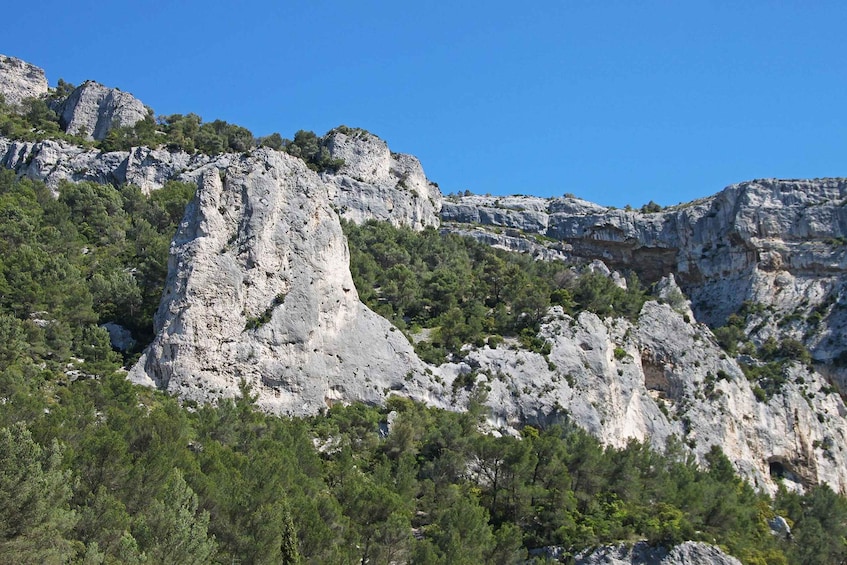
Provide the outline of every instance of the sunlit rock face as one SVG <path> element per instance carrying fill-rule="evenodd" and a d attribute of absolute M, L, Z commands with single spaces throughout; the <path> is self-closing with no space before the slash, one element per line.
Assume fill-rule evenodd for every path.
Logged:
<path fill-rule="evenodd" d="M 362 130 L 349 130 L 345 133 L 337 130 L 329 134 L 327 146 L 332 158 L 343 160 L 345 164 L 335 173 L 324 173 L 321 178 L 331 187 L 331 197 L 342 218 L 358 223 L 373 219 L 390 222 L 396 226 L 407 226 L 416 229 L 439 226 L 439 214 L 441 206 L 441 194 L 437 186 L 428 180 L 418 159 L 410 155 L 391 152 L 384 140 Z"/>
<path fill-rule="evenodd" d="M 650 547 L 644 542 L 597 547 L 579 553 L 575 558 L 575 562 L 579 565 L 686 565 L 690 564 L 707 565 L 742 565 L 739 560 L 725 553 L 719 548 L 705 543 L 688 541 L 669 549 L 661 547 Z"/>
<path fill-rule="evenodd" d="M 17 58 L 0 55 L 0 93 L 7 104 L 14 106 L 19 105 L 25 98 L 40 98 L 48 93 L 48 84 L 44 71 L 38 67 Z"/>
<path fill-rule="evenodd" d="M 418 160 L 414 156 L 390 152 L 385 142 L 372 134 L 360 133 L 354 136 L 337 132 L 330 135 L 328 143 L 334 158 L 344 159 L 345 165 L 336 172 L 321 172 L 319 182 L 325 186 L 334 209 L 345 219 L 358 223 L 373 219 L 419 230 L 428 227 L 438 227 L 442 197 L 437 186 L 428 181 Z M 55 190 L 62 180 L 137 185 L 146 193 L 159 189 L 169 180 L 189 180 L 195 177 L 194 172 L 213 162 L 220 169 L 236 158 L 238 154 L 225 154 L 213 157 L 159 148 L 135 147 L 130 150 L 104 153 L 98 150 L 80 147 L 64 141 L 48 140 L 37 142 L 25 142 L 0 137 L 0 164 L 34 180 L 41 180 Z"/>
<path fill-rule="evenodd" d="M 60 119 L 60 123 L 67 133 L 86 136 L 88 139 L 103 140 L 111 129 L 120 126 L 132 126 L 149 115 L 148 111 L 142 102 L 130 94 L 115 88 L 109 88 L 93 81 L 87 81 L 74 90 L 66 100 L 58 104 L 55 109 Z"/>
<path fill-rule="evenodd" d="M 526 423 L 545 425 L 560 422 L 574 422 L 608 445 L 623 447 L 631 439 L 647 442 L 660 451 L 673 442 L 693 451 L 702 463 L 712 445 L 720 446 L 742 475 L 761 489 L 774 490 L 779 479 L 801 488 L 824 481 L 840 492 L 847 492 L 847 410 L 840 396 L 832 391 L 825 377 L 799 363 L 790 364 L 788 380 L 779 393 L 764 402 L 758 399 L 738 363 L 719 347 L 708 327 L 693 320 L 684 304 L 675 309 L 667 304 L 647 302 L 636 322 L 584 312 L 573 318 L 555 307 L 540 333 L 552 347 L 547 357 L 506 345 L 493 349 L 487 347 L 471 350 L 462 362 L 446 364 L 435 370 L 448 386 L 463 374 L 476 373 L 477 386 L 487 388 L 493 426 L 506 428 Z M 467 398 L 468 392 L 459 392 L 459 404 Z"/>
<path fill-rule="evenodd" d="M 422 400 L 432 400 L 425 368 L 402 333 L 360 303 L 350 275 L 348 251 L 337 214 L 332 209 L 327 186 L 297 158 L 269 150 L 259 150 L 220 169 L 213 164 L 196 173 L 200 187 L 173 242 L 164 299 L 155 319 L 156 338 L 130 375 L 135 381 L 153 384 L 189 399 L 205 402 L 237 395 L 243 380 L 259 394 L 258 405 L 277 414 L 314 414 L 339 401 L 381 403 L 389 393 L 398 393 Z"/>

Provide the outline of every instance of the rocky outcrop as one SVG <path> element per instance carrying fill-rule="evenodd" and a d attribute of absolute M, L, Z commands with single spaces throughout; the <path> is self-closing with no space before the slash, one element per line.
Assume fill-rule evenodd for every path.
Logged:
<path fill-rule="evenodd" d="M 676 310 L 670 304 L 646 303 L 636 323 L 614 318 L 601 319 L 588 311 L 571 318 L 555 307 L 540 334 L 552 347 L 547 357 L 511 346 L 472 348 L 462 362 L 444 364 L 435 371 L 448 386 L 461 375 L 476 374 L 477 386 L 487 387 L 493 426 L 507 428 L 526 422 L 546 425 L 561 421 L 574 422 L 608 445 L 623 447 L 630 438 L 647 442 L 661 451 L 674 439 L 689 447 L 703 463 L 711 445 L 719 445 L 736 466 L 738 472 L 760 488 L 773 491 L 778 478 L 801 487 L 824 481 L 838 492 L 847 492 L 847 425 L 845 404 L 821 375 L 796 362 L 785 369 L 789 374 L 780 392 L 766 401 L 759 401 L 739 365 L 717 345 L 708 327 L 693 320 L 683 299 Z"/>
<path fill-rule="evenodd" d="M 56 106 L 56 111 L 59 116 L 61 125 L 67 133 L 83 135 L 89 139 L 100 140 L 104 139 L 110 129 L 120 126 L 131 126 L 148 116 L 150 112 L 141 101 L 130 94 L 114 88 L 109 88 L 92 81 L 87 81 L 74 90 L 68 98 Z"/>
<path fill-rule="evenodd" d="M 720 445 L 744 477 L 772 491 L 777 477 L 799 486 L 825 481 L 839 492 L 847 492 L 847 410 L 830 382 L 846 384 L 847 280 L 845 262 L 847 181 L 840 179 L 805 181 L 760 180 L 734 185 L 711 198 L 653 213 L 610 209 L 575 198 L 452 196 L 445 203 L 415 157 L 392 153 L 382 140 L 362 130 L 338 128 L 323 141 L 332 158 L 345 161 L 338 171 L 315 174 L 299 159 L 267 149 L 212 157 L 143 147 L 109 154 L 56 141 L 34 143 L 0 139 L 0 163 L 54 188 L 63 180 L 138 184 L 146 193 L 173 179 L 198 183 L 199 189 L 173 243 L 168 283 L 156 320 L 157 337 L 132 372 L 132 378 L 201 402 L 237 395 L 242 380 L 254 386 L 263 409 L 280 414 L 313 414 L 338 401 L 380 402 L 394 393 L 461 410 L 470 392 L 451 385 L 460 377 L 488 388 L 492 427 L 512 428 L 524 422 L 548 423 L 566 419 L 592 432 L 606 444 L 621 446 L 630 438 L 646 441 L 659 450 L 675 438 L 702 459 L 712 445 Z M 547 357 L 520 349 L 514 341 L 497 348 L 470 348 L 462 361 L 429 368 L 419 361 L 402 333 L 358 302 L 338 215 L 359 223 L 373 218 L 419 229 L 438 224 L 440 210 L 444 228 L 544 259 L 566 259 L 625 283 L 616 270 L 631 269 L 656 286 L 657 302 L 647 302 L 636 322 L 553 310 L 539 335 L 551 345 Z M 718 326 L 745 303 L 744 333 L 760 345 L 769 337 L 800 339 L 811 348 L 816 363 L 787 362 L 783 368 L 784 385 L 769 398 L 759 398 L 737 361 L 720 349 L 705 322 Z M 146 115 L 141 105 L 95 83 L 85 83 L 65 104 L 69 129 L 84 127 L 95 139 L 119 122 L 125 126 Z"/>
<path fill-rule="evenodd" d="M 408 155 L 391 153 L 383 141 L 370 134 L 354 138 L 337 132 L 330 137 L 334 140 L 344 137 L 343 150 L 336 148 L 336 155 L 346 155 L 346 165 L 337 174 L 321 173 L 320 180 L 327 188 L 335 209 L 346 219 L 359 223 L 373 218 L 416 229 L 438 225 L 441 196 L 438 188 L 427 180 L 417 159 Z M 24 142 L 0 138 L 0 165 L 15 170 L 19 175 L 42 181 L 55 190 L 63 179 L 74 182 L 85 181 L 119 184 L 130 183 L 138 186 L 146 193 L 160 188 L 169 180 L 195 180 L 197 171 L 212 163 L 217 167 L 225 168 L 231 160 L 240 158 L 238 154 L 223 154 L 213 158 L 202 154 L 137 147 L 129 151 L 104 153 L 94 149 L 83 148 L 63 141 Z M 383 156 L 389 172 L 359 176 L 364 162 L 379 162 Z M 397 179 L 407 178 L 405 186 Z"/>
<path fill-rule="evenodd" d="M 373 219 L 390 222 L 395 225 L 404 225 L 418 230 L 428 226 L 438 227 L 441 204 L 441 194 L 437 186 L 427 179 L 417 158 L 410 155 L 391 152 L 385 141 L 361 129 L 340 128 L 328 134 L 327 147 L 333 159 L 342 159 L 345 163 L 336 174 L 323 174 L 322 178 L 332 189 L 331 197 L 342 218 L 358 223 Z"/>
<path fill-rule="evenodd" d="M 224 154 L 214 158 L 201 154 L 192 155 L 181 151 L 173 152 L 163 149 L 152 149 L 145 147 L 136 147 L 131 150 L 105 153 L 97 150 L 80 147 L 64 141 L 48 140 L 40 142 L 29 142 L 13 141 L 0 137 L 0 165 L 14 170 L 21 176 L 45 182 L 48 187 L 57 190 L 60 181 L 109 183 L 118 185 L 127 183 L 136 185 L 146 194 L 161 187 L 169 180 L 195 181 L 199 170 L 213 162 L 221 168 L 239 156 L 233 154 Z"/>
<path fill-rule="evenodd" d="M 467 230 L 468 223 L 493 229 L 511 229 L 527 237 L 536 234 L 557 242 L 560 250 L 572 259 L 602 260 L 613 269 L 635 270 L 643 281 L 652 283 L 672 273 L 691 300 L 699 318 L 713 326 L 721 325 L 746 302 L 769 306 L 769 322 L 759 328 L 757 338 L 764 339 L 776 331 L 775 324 L 788 317 L 807 318 L 817 312 L 826 321 L 806 338 L 817 360 L 828 361 L 840 355 L 845 344 L 837 343 L 836 334 L 847 327 L 847 276 L 847 179 L 821 179 L 802 181 L 765 179 L 732 185 L 713 197 L 652 213 L 604 208 L 572 197 L 545 199 L 529 197 L 453 197 L 445 199 L 441 213 L 446 228 Z M 792 335 L 804 336 L 809 328 L 796 323 Z"/>
<path fill-rule="evenodd" d="M 688 541 L 678 545 L 669 550 L 663 547 L 651 547 L 645 542 L 638 542 L 634 544 L 621 544 L 613 546 L 603 546 L 581 552 L 575 558 L 575 563 L 579 565 L 687 565 L 691 564 L 704 565 L 742 565 L 739 560 L 726 554 L 722 550 L 715 546 L 699 542 Z"/>
<path fill-rule="evenodd" d="M 464 237 L 468 237 L 490 246 L 508 251 L 528 254 L 539 260 L 551 261 L 556 260 L 572 262 L 577 259 L 569 253 L 570 246 L 557 242 L 540 241 L 515 229 L 486 229 L 480 226 L 473 227 L 451 226 L 446 226 L 441 229 L 442 233 L 450 233 Z"/>
<path fill-rule="evenodd" d="M 16 58 L 0 55 L 0 93 L 8 105 L 17 105 L 27 98 L 36 98 L 46 95 L 48 91 L 48 85 L 44 71 L 38 67 Z"/>
<path fill-rule="evenodd" d="M 156 338 L 131 373 L 133 380 L 159 386 L 186 398 L 204 402 L 237 395 L 243 379 L 259 394 L 258 405 L 278 414 L 313 414 L 339 401 L 382 402 L 392 391 L 438 404 L 439 386 L 432 382 L 403 334 L 360 302 L 350 274 L 348 252 L 338 218 L 331 206 L 330 189 L 299 159 L 263 148 L 226 164 L 212 163 L 196 172 L 200 187 L 173 242 L 164 299 L 155 319 Z"/>

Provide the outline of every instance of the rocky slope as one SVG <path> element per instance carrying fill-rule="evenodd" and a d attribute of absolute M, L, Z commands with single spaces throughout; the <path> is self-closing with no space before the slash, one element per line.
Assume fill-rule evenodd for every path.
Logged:
<path fill-rule="evenodd" d="M 155 320 L 157 336 L 130 375 L 133 380 L 159 386 L 186 398 L 205 402 L 238 394 L 242 379 L 259 392 L 258 404 L 271 412 L 300 415 L 314 414 L 338 401 L 381 402 L 390 390 L 422 400 L 432 401 L 425 368 L 402 333 L 361 304 L 350 276 L 348 250 L 330 200 L 330 188 L 298 158 L 264 148 L 226 163 L 215 162 L 195 172 L 199 182 L 198 191 L 174 240 L 164 299 Z"/>
<path fill-rule="evenodd" d="M 764 402 L 759 401 L 737 362 L 722 351 L 705 325 L 696 323 L 687 313 L 657 302 L 646 303 L 636 323 L 614 318 L 601 319 L 587 311 L 574 318 L 555 309 L 539 334 L 552 345 L 547 357 L 511 346 L 470 350 L 464 361 L 442 365 L 436 373 L 448 384 L 466 373 L 473 373 L 478 387 L 487 387 L 494 425 L 505 428 L 523 422 L 546 424 L 569 421 L 583 427 L 607 444 L 622 447 L 631 438 L 646 441 L 662 451 L 673 438 L 685 444 L 702 460 L 712 445 L 719 445 L 735 464 L 737 471 L 762 489 L 773 490 L 777 476 L 800 486 L 824 482 L 841 492 L 847 492 L 847 411 L 841 398 L 830 389 L 825 378 L 797 362 L 788 368 L 789 376 L 780 393 Z"/>
<path fill-rule="evenodd" d="M 503 421 L 537 418 L 544 421 L 563 413 L 611 445 L 622 445 L 630 436 L 650 441 L 658 448 L 671 436 L 682 438 L 701 456 L 713 444 L 720 445 L 743 474 L 762 487 L 773 488 L 772 477 L 783 476 L 802 485 L 822 481 L 845 493 L 846 407 L 831 384 L 845 388 L 844 352 L 847 345 L 842 338 L 847 320 L 845 245 L 847 181 L 839 178 L 808 181 L 754 181 L 731 186 L 711 198 L 653 213 L 608 209 L 571 197 L 556 199 L 472 196 L 446 199 L 442 208 L 443 230 L 465 234 L 502 247 L 529 251 L 540 257 L 553 254 L 578 264 L 600 260 L 614 269 L 633 270 L 650 283 L 672 275 L 682 288 L 668 294 L 678 310 L 648 302 L 637 323 L 583 314 L 574 319 L 551 320 L 542 332 L 552 344 L 550 362 L 519 352 L 482 350 L 470 353 L 465 366 L 453 366 L 453 372 L 476 371 L 500 378 L 487 378 Z M 795 340 L 810 348 L 814 364 L 788 363 L 781 371 L 786 383 L 772 398 L 764 399 L 742 372 L 739 360 L 756 367 L 762 363 L 746 355 L 734 359 L 719 348 L 710 329 L 696 319 L 717 327 L 738 311 L 744 336 L 759 347 L 770 338 Z M 538 397 L 533 401 L 515 400 L 524 395 Z M 689 310 L 683 295 L 691 297 Z"/>
<path fill-rule="evenodd" d="M 339 132 L 331 136 L 332 141 L 343 136 L 346 152 L 336 151 L 333 155 L 345 155 L 345 165 L 336 173 L 321 173 L 319 182 L 326 186 L 333 205 L 345 219 L 359 223 L 375 219 L 418 229 L 438 225 L 441 197 L 438 187 L 428 181 L 417 159 L 408 155 L 391 153 L 384 141 L 372 135 L 352 139 Z M 223 154 L 213 158 L 207 155 L 140 147 L 131 150 L 105 153 L 58 140 L 35 142 L 16 141 L 0 137 L 0 165 L 28 178 L 42 181 L 55 190 L 61 181 L 89 181 L 102 183 L 138 185 L 146 194 L 161 187 L 169 180 L 190 180 L 196 178 L 196 171 L 210 165 L 224 169 L 237 155 Z M 358 172 L 366 166 L 376 168 L 377 174 L 363 176 Z"/>
<path fill-rule="evenodd" d="M 575 557 L 576 565 L 684 565 L 688 564 L 711 565 L 740 565 L 740 561 L 726 554 L 717 547 L 702 543 L 694 542 L 686 542 L 676 546 L 670 550 L 651 547 L 642 541 L 631 546 L 624 544 L 613 546 L 605 546 L 582 552 Z"/>
<path fill-rule="evenodd" d="M 691 297 L 697 317 L 713 326 L 721 325 L 746 302 L 766 306 L 769 315 L 751 320 L 747 329 L 760 341 L 778 333 L 805 339 L 816 359 L 827 363 L 838 357 L 847 346 L 839 337 L 847 322 L 847 275 L 847 179 L 819 179 L 810 181 L 758 180 L 730 186 L 713 197 L 653 213 L 605 208 L 571 197 L 547 199 L 528 197 L 503 198 L 475 196 L 445 199 L 441 215 L 445 223 L 472 235 L 494 231 L 501 245 L 510 246 L 516 241 L 543 237 L 547 247 L 574 260 L 602 260 L 612 269 L 635 270 L 644 281 L 653 282 L 672 273 L 687 296 Z M 825 323 L 812 328 L 793 322 L 806 319 L 816 311 Z M 467 231 L 470 225 L 484 228 Z"/>

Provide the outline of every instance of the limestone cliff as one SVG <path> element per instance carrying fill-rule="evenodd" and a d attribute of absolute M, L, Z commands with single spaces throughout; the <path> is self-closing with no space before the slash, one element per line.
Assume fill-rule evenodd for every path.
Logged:
<path fill-rule="evenodd" d="M 44 71 L 36 66 L 16 58 L 0 55 L 0 93 L 7 104 L 17 105 L 27 98 L 40 97 L 46 95 L 48 91 L 48 84 Z"/>
<path fill-rule="evenodd" d="M 430 400 L 429 379 L 404 335 L 360 303 L 350 275 L 348 252 L 337 215 L 332 209 L 328 187 L 301 160 L 275 151 L 261 149 L 227 163 L 213 163 L 195 172 L 200 187 L 174 240 L 164 298 L 155 320 L 156 338 L 131 373 L 132 380 L 154 384 L 186 398 L 204 402 L 238 394 L 241 380 L 251 384 L 259 395 L 258 405 L 279 414 L 313 414 L 338 401 L 381 402 L 392 391 L 422 400 Z"/>
<path fill-rule="evenodd" d="M 344 218 L 359 223 L 372 218 L 418 229 L 438 225 L 441 195 L 437 187 L 428 181 L 419 162 L 413 156 L 389 152 L 386 143 L 371 134 L 354 138 L 340 133 L 331 134 L 331 141 L 344 137 L 344 150 L 334 149 L 336 155 L 346 155 L 345 164 L 338 173 L 322 173 L 319 180 L 327 189 L 334 206 Z M 37 142 L 16 141 L 0 137 L 0 165 L 15 170 L 19 175 L 42 181 L 55 190 L 63 179 L 74 182 L 85 181 L 119 184 L 128 183 L 137 185 L 146 193 L 160 188 L 169 180 L 190 180 L 195 178 L 195 172 L 214 161 L 216 167 L 225 167 L 229 161 L 240 158 L 238 154 L 223 154 L 213 158 L 206 155 L 141 147 L 130 150 L 105 153 L 77 146 L 64 141 L 48 140 Z M 365 163 L 382 165 L 377 174 L 365 175 L 359 174 Z M 331 147 L 342 147 L 340 143 Z"/>
<path fill-rule="evenodd" d="M 702 460 L 712 445 L 719 445 L 734 463 L 738 472 L 762 489 L 773 490 L 777 476 L 802 486 L 825 481 L 839 492 L 847 492 L 847 419 L 847 407 L 820 374 L 797 363 L 786 369 L 790 374 L 781 392 L 765 402 L 759 402 L 739 365 L 718 346 L 708 328 L 667 304 L 647 302 L 636 323 L 614 318 L 602 319 L 586 311 L 573 318 L 555 308 L 539 334 L 553 346 L 548 357 L 507 346 L 473 349 L 462 362 L 442 365 L 437 372 L 448 385 L 461 374 L 475 372 L 477 385 L 488 388 L 494 426 L 508 427 L 523 422 L 551 423 L 568 420 L 587 430 L 607 444 L 622 447 L 631 438 L 648 442 L 661 451 L 673 437 L 687 445 Z"/>
<path fill-rule="evenodd" d="M 439 225 L 439 214 L 441 206 L 441 194 L 437 187 L 427 179 L 418 159 L 410 155 L 394 153 L 390 151 L 385 141 L 363 130 L 352 130 L 348 128 L 339 128 L 328 135 L 327 146 L 333 159 L 342 159 L 345 164 L 336 174 L 323 174 L 322 178 L 331 187 L 333 200 L 343 218 L 358 223 L 371 219 L 391 222 L 395 225 L 406 225 L 416 229 Z"/>
<path fill-rule="evenodd" d="M 173 152 L 163 149 L 152 149 L 145 147 L 134 148 L 130 151 L 120 151 L 105 153 L 59 140 L 47 140 L 39 142 L 15 141 L 0 137 L 0 163 L 3 167 L 15 170 L 21 176 L 42 181 L 55 191 L 62 180 L 74 182 L 87 181 L 100 183 L 121 184 L 128 183 L 137 185 L 145 193 L 161 188 L 167 181 L 191 178 L 191 173 L 208 164 L 212 159 L 208 156 L 200 154 L 191 155 L 180 151 Z M 216 162 L 223 163 L 234 156 L 226 155 L 217 157 Z"/>
<path fill-rule="evenodd" d="M 847 325 L 847 199 L 847 179 L 821 179 L 802 181 L 768 179 L 735 184 L 712 197 L 652 213 L 604 208 L 572 197 L 545 199 L 529 197 L 502 198 L 475 196 L 445 199 L 441 217 L 450 228 L 468 231 L 467 224 L 482 225 L 493 231 L 509 230 L 531 241 L 536 234 L 548 240 L 545 246 L 573 260 L 602 260 L 613 269 L 635 270 L 644 281 L 653 282 L 672 273 L 691 300 L 698 318 L 714 326 L 722 325 L 730 314 L 737 312 L 745 301 L 768 308 L 768 314 L 750 323 L 747 329 L 759 340 L 778 333 L 806 340 L 815 358 L 826 363 L 840 356 L 847 346 L 839 337 Z M 813 327 L 801 323 L 816 312 L 822 322 Z"/>

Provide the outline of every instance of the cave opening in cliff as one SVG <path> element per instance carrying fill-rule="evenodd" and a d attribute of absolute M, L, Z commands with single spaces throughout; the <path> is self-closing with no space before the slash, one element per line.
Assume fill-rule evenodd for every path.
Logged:
<path fill-rule="evenodd" d="M 642 364 L 644 376 L 645 386 L 648 390 L 658 391 L 662 396 L 667 397 L 670 391 L 671 386 L 668 378 L 662 365 L 653 359 L 652 355 L 646 353 L 642 355 Z"/>
<path fill-rule="evenodd" d="M 774 460 L 774 461 L 769 462 L 769 472 L 772 479 L 781 479 L 786 477 L 789 473 L 785 467 L 784 464 L 779 461 Z"/>

